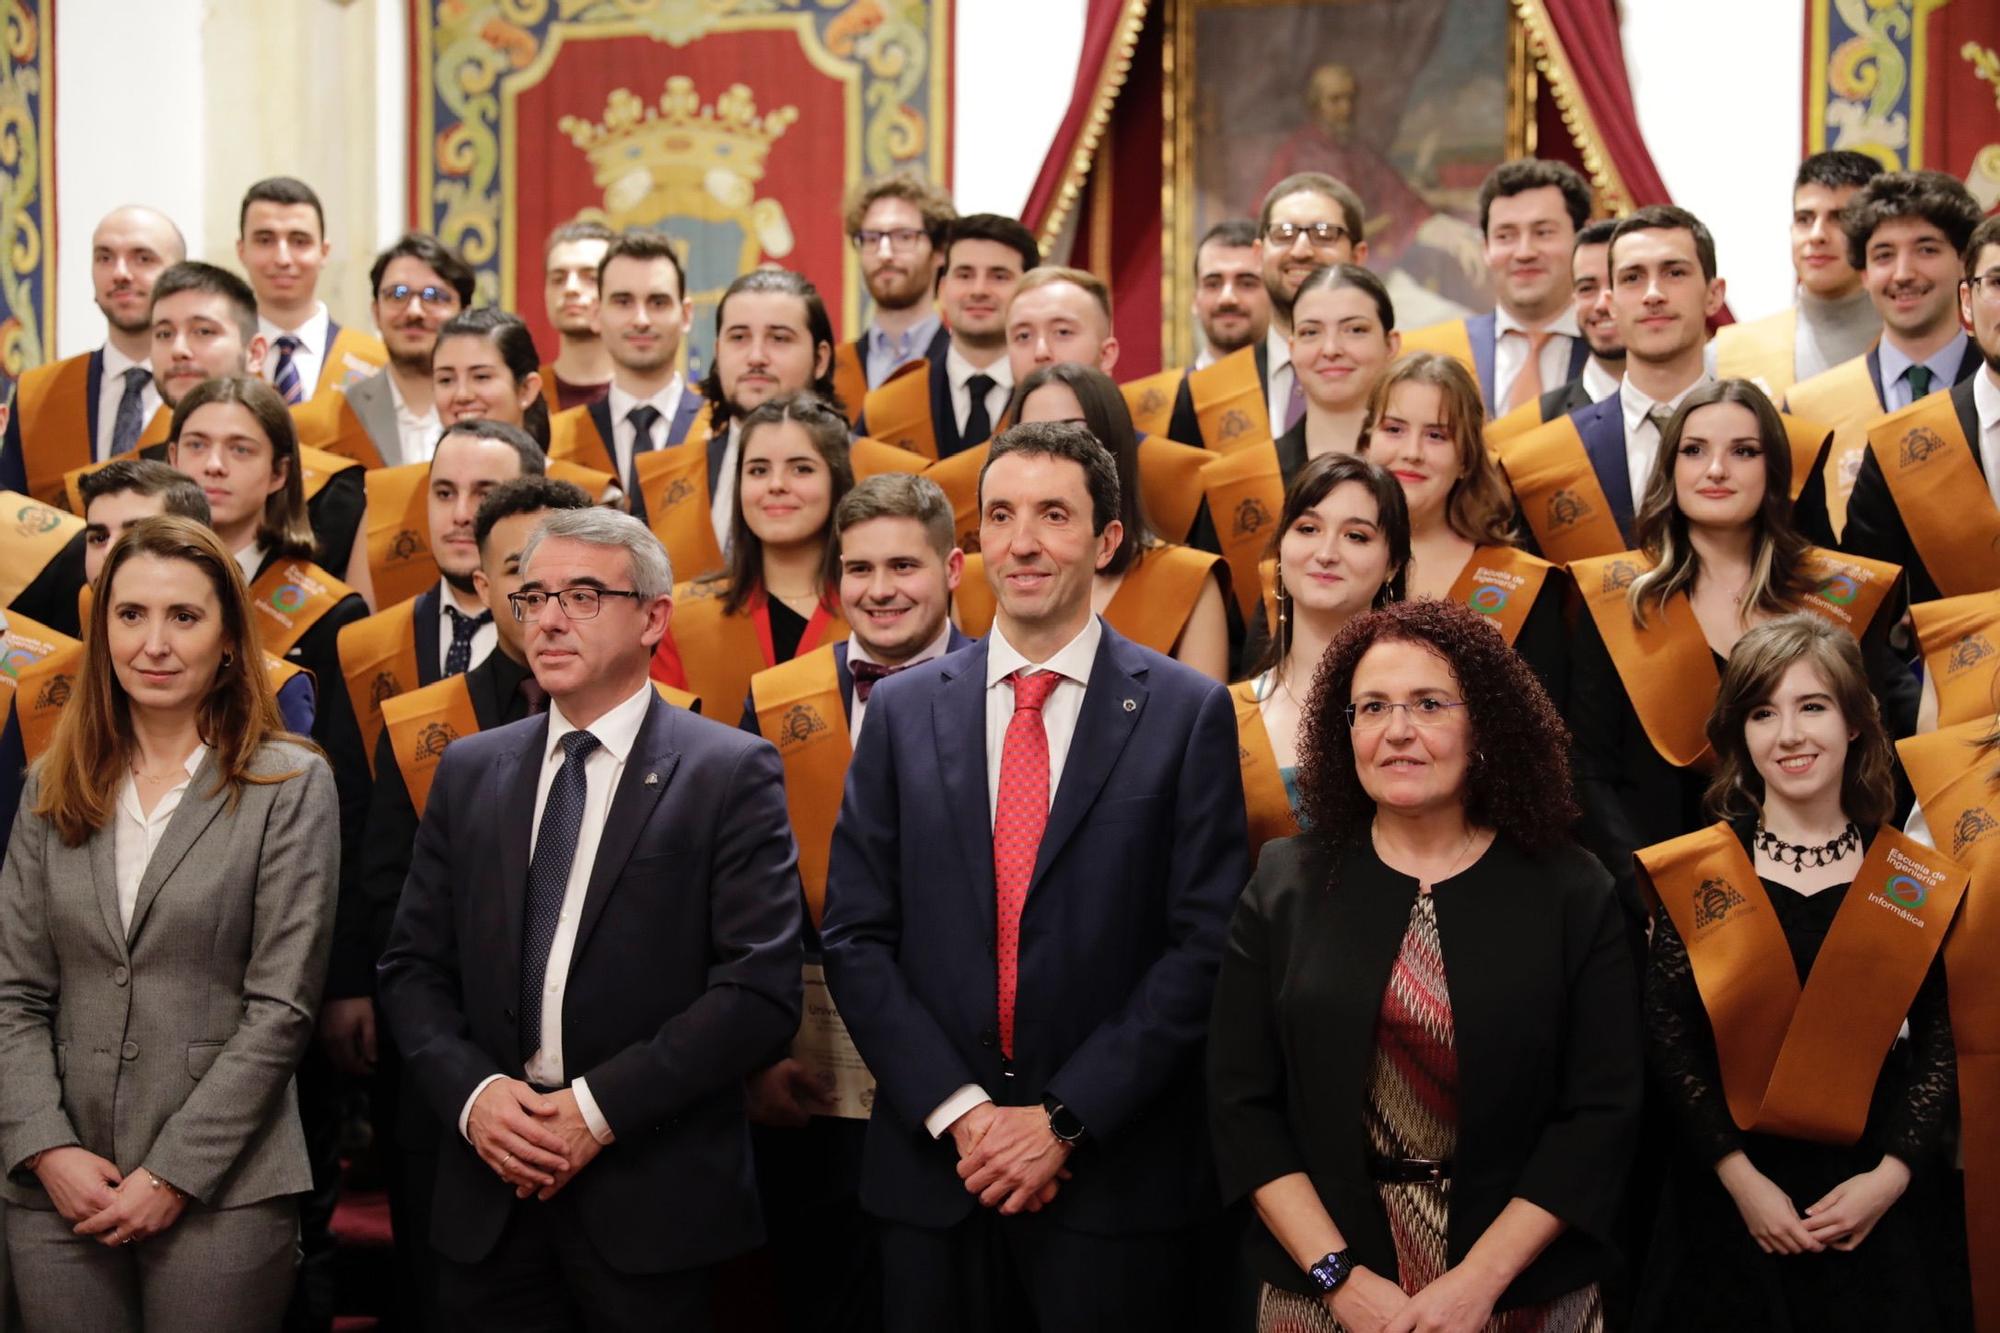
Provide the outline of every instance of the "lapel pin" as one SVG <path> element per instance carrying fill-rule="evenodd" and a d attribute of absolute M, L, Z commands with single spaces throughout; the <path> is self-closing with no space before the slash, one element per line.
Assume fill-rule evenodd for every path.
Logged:
<path fill-rule="evenodd" d="M 649 787 L 656 787 L 659 783 L 659 778 L 657 772 L 648 772 L 643 779 L 645 785 Z"/>
<path fill-rule="evenodd" d="M 1135 700 L 1128 698 L 1123 701 L 1123 708 L 1127 713 L 1136 711 L 1137 705 Z"/>

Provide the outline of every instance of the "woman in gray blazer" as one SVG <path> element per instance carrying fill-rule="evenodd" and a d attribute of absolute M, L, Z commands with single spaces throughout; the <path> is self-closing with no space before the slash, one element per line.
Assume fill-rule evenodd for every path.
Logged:
<path fill-rule="evenodd" d="M 284 734 L 258 646 L 257 619 L 294 610 L 316 590 L 292 587 L 254 608 L 236 562 L 210 529 L 183 518 L 142 520 L 114 545 L 96 588 L 81 669 L 50 750 L 31 772 L 0 877 L 0 1186 L 9 1207 L 7 1246 L 28 1330 L 263 1329 L 277 1327 L 289 1296 L 297 1249 L 297 1195 L 311 1184 L 292 1075 L 311 1034 L 330 944 L 338 866 L 337 803 L 329 767 L 310 744 Z"/>

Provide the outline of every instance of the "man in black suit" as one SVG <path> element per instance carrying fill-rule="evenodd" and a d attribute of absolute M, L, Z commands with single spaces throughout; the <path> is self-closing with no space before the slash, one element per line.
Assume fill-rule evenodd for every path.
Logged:
<path fill-rule="evenodd" d="M 999 609 L 989 638 L 880 683 L 872 693 L 834 838 L 823 934 L 833 995 L 878 1085 L 862 1171 L 862 1206 L 881 1220 L 889 1330 L 1181 1329 L 1201 1326 L 1198 1230 L 1216 1211 L 1201 1078 L 1202 1043 L 1225 924 L 1244 878 L 1246 831 L 1232 707 L 1223 687 L 1116 634 L 1090 611 L 1094 575 L 1120 542 L 1116 465 L 1086 429 L 1071 422 L 1014 427 L 994 442 L 981 482 L 981 548 Z"/>
<path fill-rule="evenodd" d="M 380 978 L 383 1007 L 416 1088 L 444 1123 L 430 1239 L 439 1254 L 439 1301 L 448 1319 L 487 1328 L 708 1329 L 709 1269 L 762 1240 L 742 1094 L 745 1075 L 795 1031 L 800 997 L 796 854 L 786 818 L 779 757 L 768 744 L 672 707 L 655 694 L 646 669 L 672 614 L 672 573 L 659 542 L 631 516 L 592 508 L 547 516 L 523 550 L 523 584 L 509 601 L 524 623 L 527 659 L 551 705 L 549 713 L 453 742 L 435 772 Z"/>

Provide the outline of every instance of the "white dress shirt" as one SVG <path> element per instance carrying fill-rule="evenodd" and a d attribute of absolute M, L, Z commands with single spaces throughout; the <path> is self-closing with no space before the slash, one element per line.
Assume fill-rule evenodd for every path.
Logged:
<path fill-rule="evenodd" d="M 1272 438 L 1276 439 L 1286 433 L 1286 416 L 1295 375 L 1292 365 L 1289 338 L 1279 331 L 1274 320 L 1267 330 L 1266 340 L 1267 358 L 1267 408 Z"/>
<path fill-rule="evenodd" d="M 162 796 L 149 814 L 141 809 L 135 777 L 128 772 L 117 797 L 114 831 L 114 874 L 121 926 L 129 933 L 140 885 L 150 860 L 192 780 L 210 750 L 205 744 L 197 744 L 184 761 L 185 777 Z"/>
<path fill-rule="evenodd" d="M 235 552 L 234 557 L 244 578 L 246 585 L 254 584 L 265 559 L 267 549 L 262 543 L 254 541 L 251 544 Z"/>
<path fill-rule="evenodd" d="M 1014 690 L 1007 678 L 1024 668 L 1054 671 L 1063 677 L 1043 702 L 1042 719 L 1048 742 L 1050 800 L 1053 804 L 1080 714 L 1088 681 L 1102 638 L 1102 621 L 1093 614 L 1076 637 L 1042 663 L 1033 663 L 1009 643 L 997 623 L 989 634 L 985 713 L 985 744 L 989 802 L 989 825 L 996 818 L 1005 735 L 1015 711 Z M 977 1105 L 991 1100 L 990 1094 L 978 1085 L 964 1084 L 927 1116 L 924 1124 L 933 1138 L 941 1137 L 958 1118 Z"/>
<path fill-rule="evenodd" d="M 612 798 L 656 690 L 648 680 L 640 689 L 596 720 L 588 729 L 600 743 L 584 760 L 587 785 L 582 821 L 545 974 L 539 1047 L 524 1065 L 528 1082 L 545 1087 L 560 1087 L 566 1082 L 562 1038 L 563 1000 L 583 904 Z M 545 806 L 556 775 L 564 761 L 561 738 L 578 729 L 563 714 L 560 702 L 551 700 L 544 758 L 538 783 L 529 850 L 530 865 Z M 600 1143 L 610 1144 L 614 1136 L 581 1076 L 568 1083 L 587 1126 Z M 458 1128 L 464 1136 L 471 1108 L 484 1088 L 501 1075 L 491 1075 L 475 1087 L 461 1111 Z"/>
<path fill-rule="evenodd" d="M 952 398 L 956 430 L 963 437 L 971 408 L 971 393 L 968 382 L 973 375 L 982 373 L 992 378 L 995 385 L 985 394 L 989 423 L 997 432 L 1014 384 L 1011 363 L 1004 355 L 988 366 L 976 367 L 961 354 L 955 342 L 949 346 L 946 356 L 946 371 Z"/>
<path fill-rule="evenodd" d="M 942 656 L 948 646 L 953 626 L 948 618 L 935 639 L 918 653 L 900 665 L 908 667 Z M 867 705 L 856 692 L 850 710 L 850 742 L 857 742 Z M 847 659 L 849 664 L 859 661 L 880 663 L 868 651 L 857 636 L 850 634 Z"/>
<path fill-rule="evenodd" d="M 1495 309 L 1494 404 L 1496 414 L 1507 401 L 1515 382 L 1527 364 L 1530 328 L 1517 320 L 1502 306 Z M 1552 335 L 1544 343 L 1539 356 L 1540 385 L 1543 393 L 1567 383 L 1570 377 L 1568 369 L 1574 343 L 1581 335 L 1573 305 L 1566 305 L 1562 312 L 1540 329 Z"/>
<path fill-rule="evenodd" d="M 1996 503 L 2000 505 L 2000 381 L 1991 365 L 1984 365 L 1975 375 L 1973 398 L 1979 429 L 1978 439 L 1972 442 L 1977 450 L 1987 486 Z"/>
<path fill-rule="evenodd" d="M 1663 408 L 1670 415 L 1689 394 L 1712 379 L 1705 370 L 1695 381 L 1666 402 L 1656 402 L 1641 391 L 1628 378 L 1620 388 L 1626 451 L 1634 514 L 1639 510 L 1656 461 L 1661 439 L 1660 427 L 1648 418 L 1654 408 Z"/>
<path fill-rule="evenodd" d="M 442 432 L 442 424 L 434 401 L 428 412 L 420 415 L 410 409 L 401 392 L 394 375 L 385 371 L 396 413 L 397 427 L 403 463 L 428 462 L 433 456 L 438 439 Z"/>
<path fill-rule="evenodd" d="M 669 434 L 684 391 L 684 380 L 677 372 L 664 388 L 644 400 L 624 390 L 614 381 L 607 394 L 607 406 L 613 425 L 614 439 L 610 442 L 621 486 L 632 476 L 632 462 L 637 443 L 637 427 L 628 417 L 637 406 L 650 405 L 660 413 L 660 420 L 653 426 L 653 448 L 667 448 Z"/>
<path fill-rule="evenodd" d="M 742 416 L 732 418 L 728 430 L 728 437 L 718 469 L 715 490 L 711 503 L 711 522 L 718 546 L 726 558 L 729 553 L 731 530 L 740 459 L 740 439 Z"/>
<path fill-rule="evenodd" d="M 151 372 L 150 362 L 129 359 L 112 343 L 108 342 L 102 347 L 103 372 L 99 390 L 97 424 L 94 458 L 102 462 L 111 458 L 117 410 L 126 389 L 125 372 L 136 367 Z M 149 380 L 141 394 L 140 427 L 142 434 L 163 403 L 155 380 Z"/>
<path fill-rule="evenodd" d="M 1591 402 L 1600 402 L 1619 391 L 1622 382 L 1621 378 L 1604 369 L 1595 357 L 1587 359 L 1581 377 L 1581 385 Z"/>
<path fill-rule="evenodd" d="M 274 386 L 279 350 L 276 341 L 282 336 L 290 336 L 300 340 L 301 346 L 293 353 L 292 362 L 298 372 L 303 400 L 310 400 L 314 395 L 326 355 L 330 350 L 330 318 L 326 305 L 317 303 L 313 314 L 296 329 L 283 329 L 260 314 L 259 329 L 267 344 L 262 377 Z"/>
<path fill-rule="evenodd" d="M 482 603 L 469 613 L 456 602 L 454 593 L 449 584 L 441 579 L 438 587 L 439 597 L 436 615 L 439 629 L 437 647 L 439 673 L 444 673 L 453 637 L 453 619 L 446 608 L 454 607 L 471 619 L 488 610 Z M 471 641 L 471 652 L 467 671 L 480 665 L 498 644 L 497 626 L 490 620 L 476 628 Z"/>

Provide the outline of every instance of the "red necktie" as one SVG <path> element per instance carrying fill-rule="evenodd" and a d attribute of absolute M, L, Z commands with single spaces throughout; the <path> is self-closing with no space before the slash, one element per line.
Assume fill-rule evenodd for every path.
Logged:
<path fill-rule="evenodd" d="M 1053 671 L 1022 672 L 1011 675 L 1016 707 L 1004 737 L 993 837 L 996 894 L 998 1007 L 1000 1047 L 1006 1057 L 1012 1059 L 1018 977 L 1019 924 L 1048 817 L 1050 760 L 1042 709 L 1048 697 L 1062 677 Z"/>

